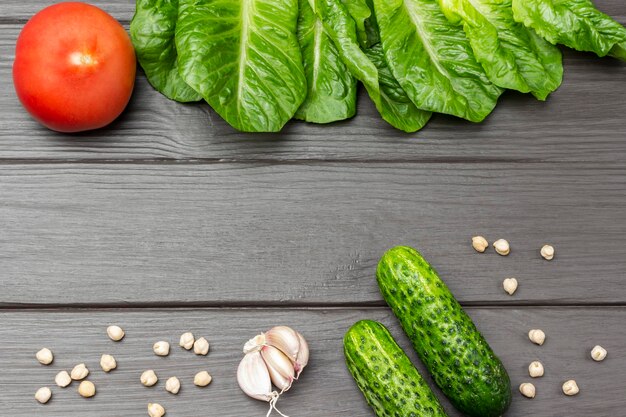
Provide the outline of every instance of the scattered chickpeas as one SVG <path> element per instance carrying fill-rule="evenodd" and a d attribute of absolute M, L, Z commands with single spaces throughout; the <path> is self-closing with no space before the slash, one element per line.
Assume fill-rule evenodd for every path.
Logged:
<path fill-rule="evenodd" d="M 555 250 L 553 246 L 549 245 L 545 245 L 541 248 L 540 252 L 542 257 L 547 260 L 551 260 L 553 259 L 555 254 Z"/>
<path fill-rule="evenodd" d="M 36 391 L 35 398 L 38 402 L 42 404 L 46 404 L 50 399 L 52 397 L 52 393 L 50 389 L 47 387 L 42 387 Z"/>
<path fill-rule="evenodd" d="M 170 348 L 170 344 L 167 342 L 163 341 L 159 341 L 153 345 L 153 349 L 154 353 L 158 356 L 165 356 L 169 355 Z"/>
<path fill-rule="evenodd" d="M 140 378 L 141 382 L 144 386 L 149 387 L 153 386 L 158 382 L 158 378 L 154 371 L 152 370 L 148 370 L 144 372 L 143 372 Z"/>
<path fill-rule="evenodd" d="M 603 346 L 597 345 L 592 349 L 591 354 L 591 356 L 593 360 L 598 362 L 602 361 L 606 358 L 607 354 L 607 350 L 602 347 Z"/>
<path fill-rule="evenodd" d="M 480 253 L 483 253 L 488 248 L 489 244 L 487 240 L 482 236 L 474 236 L 472 239 L 472 245 L 475 250 Z"/>
<path fill-rule="evenodd" d="M 194 378 L 194 384 L 199 387 L 204 387 L 210 384 L 212 380 L 212 378 L 210 374 L 206 371 L 202 371 L 202 372 L 197 373 Z"/>
<path fill-rule="evenodd" d="M 101 356 L 100 365 L 104 372 L 108 373 L 112 370 L 117 368 L 117 364 L 115 359 L 112 355 L 106 354 L 105 354 Z"/>
<path fill-rule="evenodd" d="M 533 361 L 529 366 L 529 373 L 530 377 L 535 378 L 542 377 L 544 374 L 544 368 L 540 361 Z"/>
<path fill-rule="evenodd" d="M 166 411 L 165 411 L 164 407 L 159 404 L 155 403 L 149 403 L 148 406 L 148 415 L 151 417 L 161 417 L 165 415 Z"/>
<path fill-rule="evenodd" d="M 568 380 L 563 384 L 562 388 L 565 395 L 569 396 L 573 396 L 579 393 L 579 388 L 575 380 Z"/>
<path fill-rule="evenodd" d="M 203 337 L 199 338 L 201 339 L 196 340 L 193 346 L 194 349 L 194 353 L 198 355 L 207 355 L 209 350 L 209 344 L 207 340 Z"/>
<path fill-rule="evenodd" d="M 504 256 L 508 255 L 510 252 L 510 246 L 508 241 L 504 239 L 499 239 L 493 243 L 496 252 L 501 255 Z"/>
<path fill-rule="evenodd" d="M 181 386 L 179 379 L 176 377 L 171 377 L 166 381 L 165 390 L 173 394 L 177 394 L 180 390 Z"/>
<path fill-rule="evenodd" d="M 46 348 L 43 348 L 36 353 L 36 357 L 39 362 L 44 365 L 48 365 L 52 363 L 54 359 L 54 358 L 53 354 L 50 349 Z"/>
<path fill-rule="evenodd" d="M 531 383 L 522 383 L 519 388 L 521 394 L 524 396 L 528 398 L 534 398 L 536 394 L 536 390 L 534 385 Z"/>
<path fill-rule="evenodd" d="M 503 287 L 506 293 L 510 294 L 508 295 L 513 295 L 516 291 L 518 287 L 518 282 L 516 278 L 506 278 L 503 282 Z"/>
<path fill-rule="evenodd" d="M 529 331 L 528 336 L 530 340 L 530 341 L 540 346 L 544 344 L 546 336 L 544 332 L 542 330 L 538 329 L 533 329 Z"/>
<path fill-rule="evenodd" d="M 71 374 L 71 379 L 76 380 L 81 380 L 85 378 L 89 375 L 89 371 L 87 367 L 86 367 L 84 363 L 75 366 L 72 370 L 70 376 Z"/>
<path fill-rule="evenodd" d="M 64 388 L 70 385 L 72 381 L 71 377 L 67 371 L 60 371 L 55 377 L 55 382 L 59 387 Z"/>
<path fill-rule="evenodd" d="M 107 334 L 110 339 L 114 341 L 119 341 L 123 339 L 125 335 L 124 331 L 121 327 L 114 325 L 107 327 Z"/>
<path fill-rule="evenodd" d="M 96 393 L 96 389 L 94 384 L 90 381 L 85 380 L 81 382 L 78 388 L 78 392 L 82 397 L 87 398 L 93 397 Z"/>
<path fill-rule="evenodd" d="M 190 350 L 194 345 L 195 340 L 194 336 L 191 332 L 187 332 L 181 335 L 179 345 L 185 349 Z"/>

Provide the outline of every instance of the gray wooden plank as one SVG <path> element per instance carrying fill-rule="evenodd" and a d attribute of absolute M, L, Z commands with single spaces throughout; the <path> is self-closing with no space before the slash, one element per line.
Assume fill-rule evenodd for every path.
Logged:
<path fill-rule="evenodd" d="M 26 21 L 36 13 L 46 7 L 59 2 L 52 0 L 29 0 L 25 1 L 15 0 L 3 0 L 0 6 L 0 18 L 4 21 Z M 122 22 L 129 22 L 133 15 L 135 10 L 135 2 L 132 0 L 93 0 L 88 3 L 101 8 L 114 17 Z"/>
<path fill-rule="evenodd" d="M 148 85 L 143 75 L 139 75 L 135 94 L 125 114 L 109 128 L 84 134 L 62 135 L 47 130 L 32 120 L 21 107 L 10 84 L 15 41 L 21 25 L 0 25 L 0 82 L 8 87 L 0 91 L 0 159 L 146 159 L 165 158 L 186 159 L 287 160 L 300 159 L 403 160 L 407 161 L 440 160 L 502 160 L 587 161 L 606 162 L 626 158 L 626 125 L 622 121 L 626 108 L 623 98 L 626 81 L 626 65 L 611 59 L 599 59 L 586 54 L 568 52 L 565 56 L 566 72 L 564 85 L 545 104 L 530 97 L 510 92 L 505 94 L 493 115 L 484 123 L 474 124 L 438 114 L 422 132 L 409 135 L 396 131 L 383 122 L 365 94 L 361 92 L 358 115 L 352 120 L 329 125 L 318 125 L 291 121 L 281 134 L 247 134 L 234 131 L 205 104 L 184 105 L 167 100 Z M 626 14 L 626 8 L 620 0 L 605 0 L 600 3 L 615 15 Z M 110 7 L 128 7 L 126 14 L 130 16 L 132 8 L 131 2 L 116 2 Z M 10 9 L 4 14 L 16 13 Z"/>
<path fill-rule="evenodd" d="M 344 366 L 341 343 L 343 334 L 353 322 L 366 318 L 380 320 L 387 326 L 421 371 L 426 374 L 390 312 L 384 308 L 371 309 L 293 310 L 175 310 L 54 312 L 40 311 L 0 312 L 0 355 L 3 359 L 3 370 L 0 374 L 0 414 L 13 417 L 50 416 L 142 416 L 148 402 L 158 401 L 167 408 L 168 416 L 263 416 L 266 410 L 264 403 L 247 398 L 236 385 L 235 373 L 243 344 L 248 338 L 277 324 L 287 324 L 301 331 L 310 342 L 311 360 L 300 381 L 279 402 L 280 409 L 290 416 L 373 416 Z M 513 384 L 513 404 L 506 417 L 528 416 L 555 417 L 621 416 L 626 405 L 622 382 L 626 361 L 626 336 L 620 330 L 626 317 L 624 308 L 521 308 L 469 308 L 469 312 L 507 368 Z M 90 400 L 81 399 L 76 392 L 76 383 L 64 390 L 53 385 L 55 373 L 84 361 L 92 371 L 90 378 L 97 385 L 97 396 Z M 207 358 L 200 358 L 176 346 L 177 337 L 186 330 L 208 337 L 212 349 Z M 523 399 L 516 389 L 520 383 L 529 381 L 527 366 L 532 360 L 541 360 L 547 372 L 543 378 L 533 380 L 537 388 L 537 397 L 533 400 Z M 128 333 L 122 344 L 115 344 L 106 338 L 105 329 L 109 323 L 121 324 Z M 201 369 L 207 369 L 215 377 L 212 385 L 202 390 L 191 385 L 192 376 Z M 99 356 L 106 352 L 118 357 L 118 369 L 107 375 L 98 368 Z M 48 346 L 57 356 L 51 367 L 39 366 L 33 355 L 42 346 Z M 152 343 L 164 339 L 173 342 L 171 357 L 157 358 L 151 352 Z M 140 386 L 139 375 L 145 369 L 154 369 L 161 378 L 158 385 L 150 389 Z M 34 392 L 42 385 L 50 385 L 55 395 L 49 405 L 41 406 L 33 398 Z M 181 378 L 183 388 L 176 398 L 164 391 L 164 380 L 173 374 Z M 540 327 L 547 333 L 547 342 L 541 347 L 529 343 L 526 334 L 528 329 Z M 581 391 L 577 397 L 567 397 L 561 393 L 561 383 L 572 378 L 577 380 Z M 596 363 L 589 358 L 589 351 L 596 344 L 602 344 L 609 352 L 606 362 Z M 444 401 L 451 417 L 461 417 Z"/>
<path fill-rule="evenodd" d="M 625 166 L 562 164 L 340 164 L 318 163 L 296 164 L 56 164 L 0 165 L 0 304 L 58 304 L 197 303 L 205 305 L 276 303 L 309 304 L 382 303 L 374 278 L 375 264 L 386 249 L 399 244 L 413 245 L 425 253 L 463 303 L 625 303 L 626 295 L 622 277 L 626 269 Z M 492 253 L 476 254 L 469 244 L 470 237 L 481 233 L 491 241 L 504 237 L 512 243 L 512 254 L 505 258 Z M 517 276 L 521 287 L 513 298 L 500 289 L 503 278 Z M 546 242 L 554 244 L 558 254 L 552 263 L 541 259 L 537 251 Z"/>
<path fill-rule="evenodd" d="M 0 16 L 5 20 L 13 19 L 16 20 L 24 20 L 28 19 L 35 13 L 47 6 L 58 2 L 54 0 L 3 0 L 0 6 Z M 132 0 L 93 0 L 89 3 L 100 7 L 118 19 L 124 22 L 129 21 L 133 14 L 135 2 Z M 620 21 L 626 21 L 626 13 L 621 0 L 594 0 L 594 2 L 599 9 Z"/>

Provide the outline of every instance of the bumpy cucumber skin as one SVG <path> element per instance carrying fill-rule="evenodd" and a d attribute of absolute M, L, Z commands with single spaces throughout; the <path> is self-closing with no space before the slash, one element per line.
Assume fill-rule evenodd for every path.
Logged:
<path fill-rule="evenodd" d="M 458 410 L 471 417 L 500 417 L 511 403 L 510 379 L 503 365 L 476 327 L 435 271 L 419 252 L 411 248 L 399 246 L 386 252 L 377 266 L 377 279 L 382 295 L 394 312 L 411 341 L 416 352 L 431 374 L 437 384 Z"/>
<path fill-rule="evenodd" d="M 368 403 L 373 409 L 378 417 L 448 417 L 434 394 L 404 352 L 397 344 L 388 331 L 381 323 L 369 320 L 363 320 L 356 323 L 349 329 L 344 338 L 344 350 L 347 366 Z"/>

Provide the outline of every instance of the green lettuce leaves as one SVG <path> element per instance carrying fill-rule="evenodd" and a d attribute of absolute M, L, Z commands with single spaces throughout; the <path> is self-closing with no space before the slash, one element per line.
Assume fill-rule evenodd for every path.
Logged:
<path fill-rule="evenodd" d="M 177 55 L 174 38 L 176 23 L 178 16 L 178 0 L 137 0 L 135 14 L 130 25 L 130 36 L 135 49 L 138 60 L 145 73 L 148 80 L 152 86 L 167 97 L 180 102 L 189 102 L 201 100 L 201 96 L 184 81 L 178 72 Z"/>
<path fill-rule="evenodd" d="M 393 126 L 406 132 L 414 132 L 422 128 L 431 117 L 431 113 L 418 109 L 405 94 L 404 99 L 398 100 L 398 91 L 390 88 L 389 84 L 381 81 L 378 70 L 387 68 L 385 59 L 379 61 L 377 66 L 360 47 L 357 38 L 356 26 L 345 5 L 339 0 L 314 0 L 315 11 L 322 21 L 327 32 L 333 40 L 342 59 L 355 78 L 362 82 L 383 119 Z"/>
<path fill-rule="evenodd" d="M 512 7 L 515 20 L 533 29 L 540 35 L 553 44 L 562 44 L 577 50 L 593 52 L 602 57 L 608 55 L 613 56 L 622 60 L 626 60 L 626 29 L 620 24 L 607 15 L 599 11 L 590 0 L 512 0 Z"/>
<path fill-rule="evenodd" d="M 278 132 L 294 115 L 306 97 L 307 87 L 300 48 L 296 34 L 298 15 L 298 0 L 179 0 L 179 12 L 175 36 L 178 57 L 179 71 L 186 83 L 200 93 L 216 112 L 232 126 L 241 131 L 258 132 Z"/>
<path fill-rule="evenodd" d="M 450 22 L 462 25 L 469 40 L 476 59 L 481 63 L 489 79 L 499 87 L 511 89 L 526 93 L 530 92 L 540 100 L 545 100 L 548 95 L 561 85 L 563 74 L 562 59 L 560 50 L 540 37 L 532 30 L 514 20 L 510 0 L 439 0 L 442 10 Z"/>
<path fill-rule="evenodd" d="M 387 62 L 393 75 L 417 107 L 426 110 L 454 115 L 475 122 L 482 121 L 494 108 L 502 90 L 490 82 L 482 67 L 476 60 L 469 42 L 462 28 L 450 23 L 442 12 L 436 0 L 374 0 L 374 10 L 380 32 L 380 36 Z"/>
<path fill-rule="evenodd" d="M 396 128 L 408 132 L 418 131 L 428 122 L 433 112 L 445 113 L 475 122 L 483 121 L 491 112 L 505 88 L 530 93 L 542 101 L 560 86 L 563 76 L 562 58 L 557 43 L 603 56 L 609 55 L 626 61 L 626 28 L 595 8 L 591 0 L 136 0 L 136 11 L 130 26 L 130 33 L 139 61 L 151 85 L 170 99 L 182 102 L 205 100 L 227 122 L 237 130 L 251 132 L 277 132 L 292 118 L 314 123 L 328 123 L 353 117 L 356 111 L 357 83 L 361 82 L 383 119 Z"/>
<path fill-rule="evenodd" d="M 314 12 L 308 0 L 300 0 L 299 6 L 298 37 L 302 53 L 308 90 L 306 99 L 296 113 L 295 117 L 309 122 L 326 123 L 349 118 L 355 115 L 356 108 L 356 101 L 357 81 L 351 74 L 342 60 L 333 42 L 327 34 L 322 22 Z"/>

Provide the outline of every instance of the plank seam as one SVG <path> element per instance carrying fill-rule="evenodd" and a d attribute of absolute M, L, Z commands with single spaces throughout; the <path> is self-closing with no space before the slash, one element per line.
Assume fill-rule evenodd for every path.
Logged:
<path fill-rule="evenodd" d="M 229 301 L 231 302 L 158 302 L 136 303 L 96 303 L 90 304 L 80 303 L 54 304 L 0 303 L 0 312 L 17 311 L 27 311 L 48 310 L 52 311 L 67 310 L 159 310 L 192 309 L 236 310 L 245 309 L 274 310 L 286 309 L 293 310 L 365 309 L 372 309 L 389 308 L 383 301 L 375 301 L 362 303 L 318 302 L 305 303 L 300 302 L 262 303 Z M 493 308 L 497 309 L 514 308 L 626 308 L 626 301 L 585 303 L 581 302 L 543 302 L 520 301 L 516 302 L 460 302 L 464 308 Z"/>

